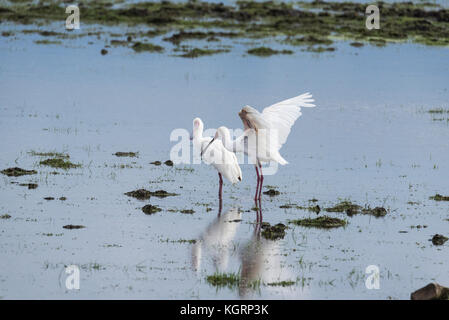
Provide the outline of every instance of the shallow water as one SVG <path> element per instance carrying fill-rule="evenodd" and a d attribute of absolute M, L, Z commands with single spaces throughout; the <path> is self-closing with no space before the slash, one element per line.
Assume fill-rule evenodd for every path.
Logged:
<path fill-rule="evenodd" d="M 125 48 L 112 48 L 107 56 L 100 55 L 101 43 L 88 46 L 86 38 L 64 41 L 64 45 L 37 45 L 33 34 L 14 39 L 0 38 L 0 168 L 19 167 L 38 170 L 38 174 L 13 178 L 2 175 L 0 182 L 0 214 L 10 214 L 11 219 L 0 219 L 0 298 L 171 298 L 208 299 L 213 298 L 408 299 L 411 292 L 432 281 L 448 285 L 447 262 L 449 258 L 448 244 L 434 247 L 429 240 L 436 233 L 448 235 L 449 203 L 430 200 L 429 195 L 449 193 L 449 114 L 429 114 L 428 109 L 449 108 L 448 49 L 408 44 L 391 44 L 383 48 L 369 46 L 354 48 L 345 42 L 336 43 L 336 53 L 313 54 L 296 50 L 295 55 L 261 58 L 243 55 L 247 46 L 243 41 L 230 53 L 186 60 L 166 54 L 136 54 Z M 285 203 L 308 205 L 308 199 L 316 198 L 321 208 L 332 206 L 342 199 L 348 199 L 363 206 L 385 206 L 389 212 L 383 219 L 362 215 L 350 217 L 337 213 L 328 215 L 347 219 L 348 227 L 326 230 L 289 226 L 284 240 L 268 241 L 254 233 L 256 212 L 252 211 L 255 176 L 253 166 L 242 165 L 244 181 L 233 187 L 225 182 L 223 212 L 218 218 L 218 180 L 215 170 L 204 165 L 153 166 L 149 162 L 168 159 L 170 150 L 176 144 L 168 139 L 174 128 L 191 129 L 192 118 L 200 115 L 208 129 L 226 125 L 231 128 L 242 127 L 237 113 L 244 104 L 260 108 L 307 91 L 313 93 L 318 108 L 304 110 L 281 153 L 290 163 L 265 180 L 265 184 L 277 187 L 281 194 L 275 197 L 264 196 L 262 203 L 263 220 L 273 224 L 316 215 L 305 211 L 278 208 Z M 40 157 L 32 156 L 29 151 L 70 153 L 71 161 L 83 164 L 82 168 L 50 174 L 55 169 L 39 166 Z M 215 288 L 205 280 L 216 271 L 239 274 L 243 279 L 261 281 L 256 287 Z M 180 196 L 140 201 L 123 194 L 139 188 L 175 192 Z M 64 266 L 73 264 L 81 268 L 80 290 L 66 290 Z M 380 269 L 380 290 L 370 290 L 365 287 L 365 268 L 376 264 Z M 140 207 L 149 203 L 160 206 L 164 211 L 150 216 L 143 214 Z M 119 158 L 113 155 L 116 151 L 139 151 L 138 158 Z M 11 182 L 36 182 L 40 186 L 32 191 Z M 267 285 L 273 282 L 291 280 L 296 284 L 284 287 Z M 85 225 L 86 229 L 70 230 L 61 228 L 68 224 Z M 194 209 L 193 215 L 166 211 L 170 209 Z M 42 199 L 48 197 L 67 197 L 67 201 Z M 195 244 L 176 241 L 197 239 Z M 422 224 L 428 228 L 410 228 Z"/>

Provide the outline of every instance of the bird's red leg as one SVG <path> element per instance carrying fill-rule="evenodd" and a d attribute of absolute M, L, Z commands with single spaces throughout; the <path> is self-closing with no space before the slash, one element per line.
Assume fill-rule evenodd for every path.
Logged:
<path fill-rule="evenodd" d="M 222 189 L 223 181 L 221 173 L 218 173 L 219 177 L 219 211 L 218 215 L 220 215 L 222 210 Z"/>
<path fill-rule="evenodd" d="M 256 191 L 254 199 L 256 202 L 256 207 L 257 205 L 257 198 L 258 194 L 259 182 L 260 178 L 259 173 L 257 166 L 257 164 L 255 167 L 257 175 L 257 182 Z"/>
<path fill-rule="evenodd" d="M 222 200 L 222 191 L 223 181 L 221 173 L 218 173 L 219 177 L 219 199 Z"/>
<path fill-rule="evenodd" d="M 260 170 L 260 178 L 259 193 L 258 199 L 261 200 L 262 187 L 264 178 L 262 171 L 262 169 L 261 165 L 259 166 Z"/>

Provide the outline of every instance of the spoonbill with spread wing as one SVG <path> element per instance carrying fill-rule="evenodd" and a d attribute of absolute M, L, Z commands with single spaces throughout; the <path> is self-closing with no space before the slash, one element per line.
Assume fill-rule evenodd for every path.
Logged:
<path fill-rule="evenodd" d="M 286 141 L 293 125 L 300 116 L 302 107 L 315 107 L 314 102 L 310 93 L 304 93 L 304 94 L 279 102 L 264 109 L 261 113 L 249 106 L 243 107 L 239 113 L 241 119 L 244 127 L 244 133 L 232 141 L 229 129 L 225 127 L 219 127 L 214 137 L 209 143 L 210 144 L 217 140 L 221 140 L 226 149 L 233 152 L 243 152 L 248 155 L 249 161 L 255 165 L 257 176 L 257 185 L 256 189 L 255 200 L 261 199 L 262 186 L 264 177 L 262 171 L 262 163 L 274 161 L 282 165 L 289 163 L 280 155 L 279 150 Z"/>

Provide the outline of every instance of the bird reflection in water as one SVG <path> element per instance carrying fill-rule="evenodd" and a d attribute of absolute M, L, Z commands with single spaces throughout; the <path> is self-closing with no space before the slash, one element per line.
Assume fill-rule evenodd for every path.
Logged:
<path fill-rule="evenodd" d="M 240 279 L 238 290 L 239 297 L 244 299 L 249 298 L 255 293 L 260 293 L 260 288 L 263 286 L 265 290 L 285 291 L 286 295 L 292 292 L 290 288 L 274 287 L 266 284 L 278 282 L 286 280 L 291 280 L 292 276 L 287 268 L 282 268 L 281 253 L 281 244 L 279 240 L 272 240 L 266 239 L 261 235 L 262 215 L 261 203 L 259 202 L 257 208 L 257 212 L 253 231 L 250 238 L 247 242 L 239 243 L 234 240 L 241 222 L 241 212 L 234 207 L 223 214 L 219 212 L 217 216 L 207 227 L 192 247 L 192 267 L 196 272 L 200 271 L 202 262 L 208 261 L 212 262 L 213 268 L 216 272 L 225 273 L 231 272 L 236 269 L 230 270 L 229 261 L 236 252 L 235 248 L 239 248 L 237 257 L 240 264 L 239 270 L 240 274 Z"/>
<path fill-rule="evenodd" d="M 217 216 L 207 227 L 193 246 L 192 251 L 192 266 L 195 271 L 199 271 L 201 265 L 202 259 L 211 259 L 213 265 L 217 271 L 222 272 L 226 271 L 229 261 L 230 255 L 234 247 L 233 240 L 235 236 L 241 220 L 241 212 L 236 208 L 232 208 L 221 215 L 221 206 Z"/>
<path fill-rule="evenodd" d="M 286 268 L 282 268 L 280 248 L 281 250 L 281 245 L 279 240 L 270 240 L 261 236 L 262 214 L 262 209 L 261 204 L 259 201 L 254 231 L 250 239 L 242 248 L 240 252 L 241 268 L 239 291 L 239 297 L 245 299 L 250 298 L 252 294 L 260 290 L 260 286 L 264 284 L 268 284 L 285 280 L 291 280 L 290 272 Z M 266 288 L 273 288 L 269 286 Z"/>

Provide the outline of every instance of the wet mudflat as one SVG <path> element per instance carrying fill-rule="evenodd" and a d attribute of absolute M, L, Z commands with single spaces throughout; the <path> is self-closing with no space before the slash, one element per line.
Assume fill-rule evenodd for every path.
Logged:
<path fill-rule="evenodd" d="M 237 42 L 229 53 L 182 59 L 167 53 L 135 52 L 119 45 L 101 56 L 105 43 L 89 37 L 63 40 L 63 45 L 35 43 L 42 37 L 34 33 L 21 33 L 19 38 L 2 37 L 0 44 L 0 130 L 1 138 L 0 177 L 0 298 L 14 298 L 297 298 L 408 299 L 411 292 L 433 281 L 446 285 L 449 281 L 447 270 L 449 225 L 449 100 L 447 62 L 448 48 L 408 43 L 354 47 L 352 40 L 334 42 L 335 52 L 313 53 L 294 49 L 294 53 L 260 57 L 245 54 L 255 45 Z M 242 127 L 237 113 L 246 103 L 259 109 L 305 91 L 313 92 L 318 108 L 304 110 L 281 153 L 290 162 L 273 176 L 266 176 L 261 208 L 264 224 L 258 230 L 254 211 L 255 170 L 249 165 L 242 165 L 243 182 L 233 187 L 225 183 L 222 214 L 218 216 L 218 177 L 213 169 L 204 165 L 165 163 L 175 142 L 169 140 L 173 128 L 191 129 L 191 119 L 200 115 L 207 128 Z M 64 266 L 79 265 L 81 278 L 79 291 L 66 290 Z M 380 270 L 380 290 L 367 290 L 365 268 L 376 264 Z M 6 23 L 0 28 L 21 30 L 21 26 Z M 267 43 L 276 50 L 285 50 L 274 43 Z"/>

